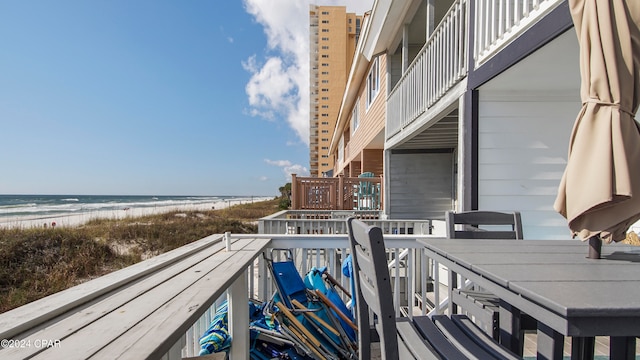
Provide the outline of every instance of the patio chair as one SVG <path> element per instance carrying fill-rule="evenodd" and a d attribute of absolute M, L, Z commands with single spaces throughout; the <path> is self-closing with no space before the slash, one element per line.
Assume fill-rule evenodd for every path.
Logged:
<path fill-rule="evenodd" d="M 375 326 L 380 338 L 382 359 L 413 359 L 420 355 L 426 359 L 439 359 L 436 352 L 425 340 L 421 338 L 411 321 L 407 319 L 396 319 L 391 292 L 390 276 L 387 266 L 387 259 L 381 229 L 376 227 L 370 227 L 358 220 L 351 218 L 347 220 L 354 272 L 356 311 L 357 315 L 359 359 L 371 359 L 370 347 L 371 339 L 369 317 L 369 309 L 375 314 L 378 320 Z"/>
<path fill-rule="evenodd" d="M 364 180 L 359 182 L 356 195 L 357 200 L 357 210 L 377 210 L 379 207 L 379 202 L 380 188 L 379 184 L 375 183 L 371 181 L 366 181 Z M 373 178 L 374 174 L 371 172 L 364 172 L 357 177 L 364 179 L 369 178 Z"/>
<path fill-rule="evenodd" d="M 394 308 L 385 246 L 382 231 L 379 227 L 368 226 L 360 220 L 351 217 L 347 222 L 354 271 L 353 275 L 356 286 L 355 294 L 358 329 L 358 346 L 360 359 L 371 359 L 370 345 L 372 338 L 369 311 L 373 313 L 375 319 L 374 326 L 380 340 L 381 358 L 390 360 L 405 359 L 445 359 L 449 360 L 468 359 L 495 359 L 510 360 L 521 359 L 502 347 L 473 324 L 465 316 L 455 319 L 445 316 L 415 316 L 411 319 L 407 318 L 396 318 Z"/>
<path fill-rule="evenodd" d="M 492 211 L 478 211 L 458 212 L 446 211 L 447 237 L 453 239 L 523 239 L 523 234 L 521 216 L 519 212 L 508 213 Z"/>
<path fill-rule="evenodd" d="M 523 240 L 523 235 L 521 216 L 519 212 L 473 211 L 455 213 L 448 210 L 445 215 L 446 220 L 447 238 L 454 239 L 504 239 Z M 459 305 L 469 314 L 485 326 L 485 331 L 497 340 L 499 336 L 499 313 L 500 299 L 491 293 L 480 289 L 471 289 L 463 287 L 459 289 L 454 289 L 451 300 L 455 304 Z M 523 327 L 528 330 L 536 325 L 526 316 L 521 319 Z"/>

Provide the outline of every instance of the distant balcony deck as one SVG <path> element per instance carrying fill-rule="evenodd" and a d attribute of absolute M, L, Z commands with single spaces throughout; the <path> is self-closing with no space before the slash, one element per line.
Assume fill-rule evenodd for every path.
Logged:
<path fill-rule="evenodd" d="M 364 210 L 379 211 L 383 209 L 383 177 L 372 177 L 368 178 L 352 177 L 335 177 L 331 178 L 313 177 L 299 177 L 294 174 L 292 178 L 291 210 Z"/>

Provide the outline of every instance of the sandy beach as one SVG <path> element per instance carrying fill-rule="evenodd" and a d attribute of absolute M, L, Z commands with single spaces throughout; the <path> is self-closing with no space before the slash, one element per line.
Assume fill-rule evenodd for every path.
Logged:
<path fill-rule="evenodd" d="M 202 211 L 216 209 L 221 209 L 235 205 L 270 200 L 274 197 L 255 197 L 251 198 L 242 198 L 218 200 L 204 203 L 148 207 L 133 207 L 116 210 L 100 210 L 89 212 L 60 214 L 44 216 L 19 216 L 0 218 L 0 227 L 7 228 L 19 228 L 50 227 L 53 223 L 57 227 L 69 227 L 78 226 L 94 219 L 115 219 L 132 218 L 158 214 L 176 211 Z"/>

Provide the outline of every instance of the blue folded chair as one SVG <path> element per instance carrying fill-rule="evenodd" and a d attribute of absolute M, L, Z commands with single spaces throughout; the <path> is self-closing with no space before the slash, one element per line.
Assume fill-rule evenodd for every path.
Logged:
<path fill-rule="evenodd" d="M 351 328 L 345 329 L 344 321 L 333 311 L 329 307 L 338 309 L 352 320 L 353 318 L 342 299 L 323 283 L 321 273 L 317 269 L 309 275 L 309 279 L 304 281 L 295 266 L 291 252 L 287 249 L 273 249 L 270 257 L 264 256 L 267 265 L 271 273 L 276 289 L 274 296 L 274 303 L 280 303 L 287 309 L 281 309 L 287 314 L 292 313 L 297 320 L 283 319 L 285 323 L 289 321 L 294 324 L 286 324 L 294 327 L 299 323 L 310 333 L 313 338 L 309 343 L 319 343 L 319 346 L 313 346 L 312 353 L 320 353 L 320 357 L 335 358 L 354 358 L 356 333 Z M 276 251 L 284 251 L 287 258 L 283 261 L 275 261 L 272 253 Z M 330 299 L 331 304 L 325 304 L 318 296 L 323 296 Z M 316 294 L 317 289 L 321 295 Z M 305 339 L 300 339 L 303 343 Z"/>

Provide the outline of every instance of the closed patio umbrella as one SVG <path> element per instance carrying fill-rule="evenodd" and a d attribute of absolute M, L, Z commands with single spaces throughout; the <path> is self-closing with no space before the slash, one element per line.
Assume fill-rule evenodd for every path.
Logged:
<path fill-rule="evenodd" d="M 597 245 L 598 258 L 601 241 L 610 242 L 623 240 L 630 225 L 640 218 L 640 128 L 634 117 L 640 102 L 640 0 L 569 0 L 570 9 L 580 46 L 581 97 L 583 105 L 574 125 L 570 140 L 568 160 L 554 206 L 557 211 L 567 218 L 570 230 L 581 239 Z"/>

